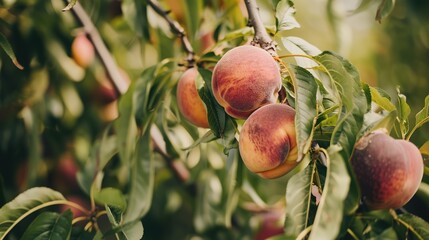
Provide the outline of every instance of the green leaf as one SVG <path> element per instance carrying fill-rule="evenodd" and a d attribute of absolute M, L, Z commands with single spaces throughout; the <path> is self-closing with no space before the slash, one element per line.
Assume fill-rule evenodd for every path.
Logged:
<path fill-rule="evenodd" d="M 133 101 L 134 86 L 132 83 L 127 92 L 123 95 L 121 97 L 118 104 L 119 116 L 114 122 L 114 127 L 116 131 L 117 135 L 117 144 L 120 158 L 123 163 L 130 163 L 135 147 L 136 140 L 137 136 L 137 127 L 136 122 L 134 117 L 135 107 L 136 106 Z"/>
<path fill-rule="evenodd" d="M 429 223 L 417 216 L 411 214 L 405 213 L 407 214 L 402 214 L 398 215 L 398 219 L 400 220 L 400 224 L 405 224 L 409 231 L 409 234 L 413 235 L 415 238 L 423 240 L 428 239 L 429 239 Z"/>
<path fill-rule="evenodd" d="M 6 236 L 12 229 L 17 224 L 27 216 L 36 211 L 45 207 L 53 205 L 58 204 L 60 200 L 65 200 L 64 196 L 60 193 L 49 188 L 43 187 L 35 187 L 37 188 L 32 188 L 20 194 L 14 199 L 3 206 L 0 210 L 0 240 L 5 238 Z"/>
<path fill-rule="evenodd" d="M 291 65 L 290 70 L 291 78 L 295 79 L 296 91 L 296 99 L 295 108 L 296 112 L 295 119 L 295 126 L 297 138 L 298 146 L 298 161 L 300 161 L 305 154 L 309 151 L 313 137 L 317 116 L 318 109 L 317 100 L 318 85 L 315 80 L 312 74 L 303 68 L 296 66 Z"/>
<path fill-rule="evenodd" d="M 311 162 L 304 170 L 299 172 L 291 177 L 287 183 L 286 194 L 286 211 L 285 230 L 285 234 L 289 236 L 298 236 L 300 232 L 301 232 L 308 227 L 311 198 L 311 194 L 313 178 L 316 166 L 315 162 Z"/>
<path fill-rule="evenodd" d="M 195 141 L 189 146 L 183 149 L 184 150 L 190 150 L 194 148 L 200 144 L 203 143 L 207 143 L 217 139 L 217 138 L 214 134 L 211 130 L 207 132 L 201 137 Z"/>
<path fill-rule="evenodd" d="M 18 69 L 23 70 L 24 68 L 18 61 L 12 48 L 10 44 L 5 35 L 0 32 L 0 44 L 1 48 L 5 51 L 8 56 L 9 56 L 13 63 Z"/>
<path fill-rule="evenodd" d="M 390 101 L 390 99 L 382 95 L 379 91 L 379 89 L 372 87 L 370 87 L 370 89 L 372 100 L 375 103 L 385 110 L 390 112 L 396 110 L 396 108 L 394 104 Z"/>
<path fill-rule="evenodd" d="M 341 98 L 341 101 L 345 106 L 341 108 L 336 126 L 333 131 L 330 144 L 341 146 L 341 152 L 342 158 L 349 174 L 352 178 L 351 184 L 345 205 L 345 212 L 349 214 L 357 209 L 360 199 L 359 188 L 352 172 L 351 166 L 348 160 L 350 157 L 355 143 L 362 133 L 361 131 L 364 123 L 364 116 L 368 109 L 366 97 L 361 84 L 359 74 L 355 67 L 346 60 L 339 56 L 329 52 L 325 52 L 316 57 L 327 70 L 338 88 L 338 92 Z"/>
<path fill-rule="evenodd" d="M 94 197 L 95 201 L 99 204 L 111 206 L 122 211 L 125 211 L 126 207 L 126 200 L 124 196 L 120 190 L 115 188 L 107 187 L 109 188 L 104 188 L 100 191 L 95 193 Z"/>
<path fill-rule="evenodd" d="M 121 7 L 124 19 L 128 24 L 132 30 L 136 32 L 138 36 L 142 37 L 145 39 L 149 39 L 149 26 L 147 16 L 147 6 L 145 1 L 133 0 L 123 0 Z"/>
<path fill-rule="evenodd" d="M 134 105 L 137 106 L 135 114 L 138 127 L 143 133 L 151 125 L 154 120 L 159 108 L 164 101 L 167 94 L 170 93 L 176 82 L 171 80 L 171 76 L 175 69 L 175 64 L 168 59 L 166 59 L 158 64 L 145 69 L 140 78 L 137 79 L 134 96 Z"/>
<path fill-rule="evenodd" d="M 182 6 L 184 6 L 186 23 L 187 30 L 188 36 L 190 36 L 191 41 L 195 39 L 198 30 L 200 26 L 201 21 L 203 14 L 204 3 L 203 0 L 184 0 Z"/>
<path fill-rule="evenodd" d="M 102 138 L 96 141 L 91 150 L 90 155 L 83 168 L 78 171 L 76 176 L 79 184 L 82 190 L 89 194 L 92 185 L 95 177 L 97 173 L 103 170 L 106 165 L 110 162 L 114 155 L 118 153 L 118 145 L 117 137 L 108 135 L 110 129 L 108 127 L 104 132 Z"/>
<path fill-rule="evenodd" d="M 73 216 L 71 211 L 67 210 L 61 214 L 54 212 L 43 212 L 35 218 L 25 231 L 20 240 L 55 240 L 70 239 L 70 237 L 72 226 L 72 218 Z"/>
<path fill-rule="evenodd" d="M 420 125 L 419 126 L 423 125 L 423 122 L 426 122 L 428 117 L 429 117 L 429 94 L 427 97 L 426 95 L 424 107 L 416 114 L 416 125 Z"/>
<path fill-rule="evenodd" d="M 408 133 L 409 129 L 409 118 L 408 120 L 411 111 L 410 107 L 407 102 L 406 97 L 406 96 L 400 93 L 398 88 L 398 104 L 397 108 L 398 114 L 398 119 L 399 127 L 402 138 L 405 138 L 405 135 Z"/>
<path fill-rule="evenodd" d="M 279 54 L 287 56 L 286 54 L 289 53 L 293 55 L 296 62 L 299 66 L 305 68 L 315 75 L 316 75 L 312 68 L 316 68 L 317 64 L 314 60 L 309 57 L 314 56 L 321 54 L 322 51 L 313 45 L 301 38 L 292 36 L 282 37 L 276 34 L 275 39 L 279 46 Z"/>
<path fill-rule="evenodd" d="M 119 225 L 122 221 L 122 211 L 115 208 L 112 208 L 106 205 L 106 209 L 107 215 L 114 231 L 109 231 L 103 235 L 105 236 L 103 237 L 109 237 L 110 235 L 114 235 L 120 240 L 125 240 L 142 239 L 143 235 L 143 226 L 141 221 L 139 221 L 133 222 L 124 226 Z"/>
<path fill-rule="evenodd" d="M 327 162 L 328 160 L 326 178 L 321 199 L 316 214 L 309 239 L 336 239 L 340 231 L 343 218 L 345 202 L 349 189 L 351 179 L 347 171 L 347 167 L 345 163 L 348 159 L 344 159 L 341 153 L 342 149 L 339 145 L 331 145 L 328 149 Z"/>
<path fill-rule="evenodd" d="M 136 153 L 132 163 L 130 166 L 130 190 L 127 205 L 128 206 L 124 217 L 126 223 L 140 219 L 147 213 L 151 205 L 154 188 L 154 178 L 155 172 L 150 142 L 150 131 L 146 131 L 138 140 L 136 149 Z"/>
<path fill-rule="evenodd" d="M 214 171 L 210 169 L 204 169 L 200 174 L 197 183 L 197 194 L 196 199 L 195 214 L 193 219 L 196 230 L 200 232 L 204 231 L 218 225 L 224 225 L 224 221 L 225 217 L 221 210 L 222 197 L 222 193 L 224 190 L 220 179 Z"/>
<path fill-rule="evenodd" d="M 215 136 L 224 140 L 224 146 L 232 146 L 234 142 L 235 138 L 235 121 L 228 115 L 226 113 L 224 109 L 215 99 L 212 93 L 211 84 L 212 72 L 202 68 L 197 69 L 204 81 L 204 86 L 198 90 L 200 96 L 207 108 L 208 118 L 209 124 Z"/>
<path fill-rule="evenodd" d="M 297 21 L 294 16 L 296 11 L 293 2 L 289 0 L 281 0 L 277 5 L 276 9 L 277 27 L 277 31 L 291 30 L 291 29 L 300 27 L 300 25 Z"/>
<path fill-rule="evenodd" d="M 325 67 L 336 84 L 342 101 L 345 106 L 339 116 L 337 124 L 332 135 L 331 144 L 337 144 L 341 145 L 342 149 L 345 153 L 344 158 L 347 159 L 351 154 L 355 142 L 363 125 L 363 119 L 364 115 L 367 110 L 367 100 L 361 85 L 358 72 L 353 65 L 346 60 L 339 56 L 329 52 L 324 52 L 323 54 L 316 57 Z"/>
<path fill-rule="evenodd" d="M 396 0 L 381 0 L 381 2 L 377 10 L 375 19 L 380 22 L 392 12 L 394 8 Z"/>
<path fill-rule="evenodd" d="M 429 122 L 429 94 L 425 99 L 425 104 L 423 108 L 417 113 L 415 117 L 416 119 L 415 125 L 408 135 L 407 139 L 410 139 L 412 135 L 417 129 L 421 127 L 428 122 Z"/>

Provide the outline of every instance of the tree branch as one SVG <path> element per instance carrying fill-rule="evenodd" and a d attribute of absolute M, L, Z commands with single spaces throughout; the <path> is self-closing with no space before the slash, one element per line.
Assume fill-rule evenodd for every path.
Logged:
<path fill-rule="evenodd" d="M 123 94 L 127 91 L 128 87 L 127 81 L 124 81 L 120 71 L 114 59 L 107 48 L 102 39 L 99 33 L 88 15 L 79 2 L 75 2 L 77 3 L 71 8 L 71 10 L 76 19 L 80 22 L 84 29 L 87 35 L 93 44 L 96 51 L 107 73 L 115 88 L 118 93 Z"/>
<path fill-rule="evenodd" d="M 273 56 L 277 56 L 275 44 L 267 32 L 259 15 L 259 9 L 256 3 L 256 0 L 245 0 L 245 3 L 247 11 L 249 16 L 248 25 L 253 27 L 255 31 L 254 40 L 253 38 L 253 43 L 259 45 Z"/>
<path fill-rule="evenodd" d="M 122 79 L 122 76 L 119 68 L 103 41 L 98 31 L 90 18 L 79 2 L 75 2 L 77 3 L 70 9 L 77 20 L 80 22 L 93 45 L 107 73 L 112 84 L 117 92 L 121 95 L 127 91 L 128 87 L 128 83 Z M 151 138 L 155 146 L 154 150 L 161 154 L 176 177 L 182 182 L 186 182 L 189 178 L 190 175 L 188 169 L 184 166 L 183 162 L 172 159 L 166 151 L 160 148 L 161 144 L 161 140 L 154 135 L 151 131 Z M 192 47 L 188 55 L 192 55 L 192 61 L 194 60 L 193 56 Z M 183 34 L 182 38 L 189 42 Z"/>
<path fill-rule="evenodd" d="M 187 53 L 187 57 L 188 67 L 192 67 L 195 63 L 194 52 L 191 44 L 184 29 L 178 22 L 174 20 L 168 15 L 169 11 L 164 10 L 158 3 L 151 0 L 146 0 L 146 1 L 151 8 L 159 15 L 166 20 L 170 28 L 171 32 L 175 34 L 180 40 L 184 49 Z"/>

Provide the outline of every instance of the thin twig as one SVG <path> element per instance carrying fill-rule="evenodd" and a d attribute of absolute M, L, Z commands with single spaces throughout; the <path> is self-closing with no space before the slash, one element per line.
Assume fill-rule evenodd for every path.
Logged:
<path fill-rule="evenodd" d="M 275 44 L 267 32 L 260 17 L 259 13 L 259 9 L 257 5 L 256 0 L 245 0 L 245 3 L 247 11 L 249 16 L 248 25 L 254 28 L 255 32 L 253 43 L 260 45 L 261 47 L 267 51 L 273 56 L 277 56 Z"/>
<path fill-rule="evenodd" d="M 93 45 L 102 63 L 110 78 L 109 78 L 112 84 L 120 95 L 124 94 L 128 88 L 128 83 L 122 79 L 122 76 L 119 68 L 103 41 L 97 29 L 84 9 L 78 1 L 71 9 L 72 12 L 75 17 L 81 24 Z M 186 167 L 181 166 L 182 162 L 178 161 L 173 161 L 169 155 L 157 146 L 161 146 L 159 139 L 151 133 L 151 138 L 155 146 L 155 151 L 159 152 L 164 158 L 170 168 L 178 179 L 182 182 L 186 182 L 189 178 L 189 173 Z M 188 53 L 188 60 L 189 64 L 194 63 L 194 58 L 193 51 L 188 39 L 187 39 L 183 29 L 178 24 L 174 24 L 180 27 L 176 31 L 180 32 L 180 36 L 185 48 Z"/>
<path fill-rule="evenodd" d="M 151 8 L 167 22 L 170 28 L 171 32 L 177 36 L 180 40 L 184 49 L 187 53 L 187 57 L 188 67 L 193 67 L 195 63 L 194 52 L 191 44 L 183 27 L 176 21 L 169 16 L 169 11 L 164 10 L 157 2 L 150 0 L 146 0 L 146 1 Z"/>
<path fill-rule="evenodd" d="M 96 51 L 107 73 L 115 88 L 118 93 L 123 94 L 127 91 L 129 84 L 123 80 L 123 77 L 114 59 L 107 48 L 102 39 L 98 31 L 94 25 L 92 21 L 82 6 L 78 1 L 71 9 L 71 10 L 75 17 L 81 24 L 85 32 L 93 44 Z"/>

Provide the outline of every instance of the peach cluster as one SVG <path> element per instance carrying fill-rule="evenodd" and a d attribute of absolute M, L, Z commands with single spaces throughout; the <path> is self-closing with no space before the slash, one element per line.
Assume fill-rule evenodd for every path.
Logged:
<path fill-rule="evenodd" d="M 212 85 L 213 95 L 218 103 L 224 108 L 226 113 L 235 118 L 246 119 L 241 130 L 239 140 L 239 151 L 244 163 L 249 170 L 264 178 L 276 178 L 284 175 L 297 165 L 297 148 L 295 128 L 295 112 L 293 108 L 285 104 L 276 103 L 282 84 L 279 66 L 275 59 L 266 51 L 256 46 L 246 45 L 233 48 L 225 53 L 215 66 L 212 77 Z M 199 73 L 196 69 L 192 68 L 185 72 L 179 81 L 176 94 L 178 107 L 184 117 L 190 122 L 199 127 L 208 127 L 207 112 L 204 103 L 200 99 L 194 82 Z"/>

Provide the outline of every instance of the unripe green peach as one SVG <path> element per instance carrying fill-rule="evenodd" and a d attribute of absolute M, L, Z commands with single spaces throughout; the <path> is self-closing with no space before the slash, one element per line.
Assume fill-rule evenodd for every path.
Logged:
<path fill-rule="evenodd" d="M 199 95 L 195 84 L 195 80 L 199 74 L 196 68 L 191 68 L 186 70 L 179 80 L 176 94 L 178 107 L 185 119 L 196 126 L 204 128 L 208 128 L 209 126 L 206 108 Z"/>
<path fill-rule="evenodd" d="M 78 65 L 84 68 L 88 67 L 94 60 L 95 56 L 95 52 L 94 47 L 91 42 L 85 35 L 85 34 L 80 33 L 82 34 L 77 35 L 73 41 L 71 47 L 71 53 L 74 60 Z"/>
<path fill-rule="evenodd" d="M 356 144 L 351 160 L 352 165 L 358 181 L 364 202 L 370 209 L 377 209 L 400 208 L 408 202 L 416 192 L 422 179 L 424 166 L 422 157 L 417 147 L 409 141 L 395 139 L 390 136 L 384 130 L 376 130 L 360 139 Z"/>
<path fill-rule="evenodd" d="M 212 81 L 212 86 L 214 97 L 230 116 L 241 119 L 245 119 L 254 111 L 263 105 L 276 102 L 279 90 L 281 89 L 282 84 L 279 67 L 271 55 L 266 51 L 258 47 L 246 45 L 234 48 L 228 51 L 218 62 L 213 70 Z"/>
<path fill-rule="evenodd" d="M 295 125 L 294 123 L 295 113 L 294 109 L 287 105 L 277 103 L 266 105 L 253 112 L 245 122 L 240 132 L 239 141 L 239 151 L 244 163 L 248 169 L 264 178 L 276 178 L 284 175 L 294 168 L 297 164 L 297 149 Z"/>

